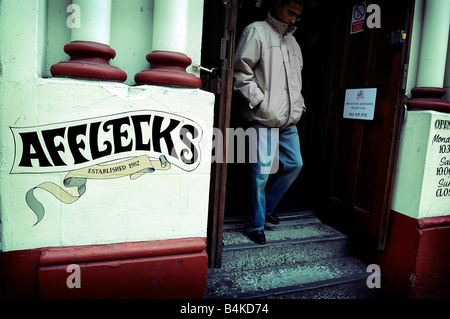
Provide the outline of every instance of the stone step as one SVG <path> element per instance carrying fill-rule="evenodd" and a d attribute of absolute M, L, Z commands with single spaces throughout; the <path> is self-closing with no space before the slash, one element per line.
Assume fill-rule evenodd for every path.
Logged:
<path fill-rule="evenodd" d="M 320 220 L 315 216 L 314 212 L 310 211 L 302 211 L 300 212 L 281 213 L 277 215 L 279 216 L 281 221 L 279 225 L 273 225 L 269 223 L 266 224 L 266 228 L 276 228 L 287 227 L 291 225 L 301 224 L 316 223 L 320 223 Z M 245 221 L 245 217 L 234 217 L 232 218 L 226 218 L 224 225 L 224 231 L 233 230 L 242 230 L 244 226 Z"/>
<path fill-rule="evenodd" d="M 350 252 L 350 248 L 347 240 L 347 236 L 328 226 L 322 223 L 314 216 L 306 218 L 283 219 L 279 225 L 267 226 L 265 230 L 267 242 L 264 246 L 253 243 L 242 231 L 242 227 L 229 229 L 223 232 L 223 238 L 224 246 L 222 256 L 222 271 L 232 271 L 236 269 L 246 270 L 273 267 L 287 266 L 324 259 L 328 259 L 348 256 Z"/>
<path fill-rule="evenodd" d="M 377 291 L 367 287 L 366 280 L 370 274 L 366 272 L 367 268 L 366 264 L 352 257 L 344 257 L 331 259 L 321 260 L 282 267 L 275 267 L 247 270 L 238 270 L 231 272 L 225 272 L 218 269 L 209 269 L 207 285 L 205 295 L 205 299 L 235 299 L 258 298 L 287 299 L 314 299 L 318 298 L 343 299 L 373 298 Z"/>
<path fill-rule="evenodd" d="M 208 277 L 205 295 L 206 299 L 221 298 L 231 299 L 260 298 L 282 299 L 349 298 L 375 298 L 377 291 L 367 287 L 366 281 L 370 273 L 367 272 L 367 265 L 351 256 L 351 246 L 346 235 L 323 223 L 317 218 L 313 212 L 279 213 L 281 221 L 278 225 L 266 224 L 265 231 L 267 242 L 264 246 L 256 244 L 243 234 L 244 218 L 227 219 L 224 228 L 223 239 L 222 268 L 208 270 Z"/>

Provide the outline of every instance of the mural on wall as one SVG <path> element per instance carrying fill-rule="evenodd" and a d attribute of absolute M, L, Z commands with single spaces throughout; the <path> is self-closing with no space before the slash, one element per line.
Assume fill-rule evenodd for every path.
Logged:
<path fill-rule="evenodd" d="M 45 208 L 36 198 L 33 192 L 37 189 L 42 189 L 52 194 L 63 203 L 71 204 L 78 200 L 86 191 L 87 179 L 110 179 L 128 176 L 132 181 L 145 174 L 152 173 L 158 170 L 167 171 L 174 165 L 185 171 L 194 171 L 200 163 L 200 141 L 202 137 L 201 127 L 190 119 L 169 113 L 145 110 L 123 113 L 101 117 L 60 123 L 29 127 L 10 127 L 14 140 L 14 161 L 10 174 L 37 174 L 64 173 L 63 185 L 67 188 L 76 188 L 76 192 L 69 192 L 52 182 L 44 182 L 30 189 L 25 196 L 26 203 L 37 216 L 36 225 L 44 218 Z"/>

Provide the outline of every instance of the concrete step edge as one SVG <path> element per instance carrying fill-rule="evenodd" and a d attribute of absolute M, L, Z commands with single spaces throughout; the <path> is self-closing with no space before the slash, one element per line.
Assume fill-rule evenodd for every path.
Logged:
<path fill-rule="evenodd" d="M 365 282 L 367 279 L 367 275 L 363 274 L 354 274 L 320 281 L 306 283 L 297 285 L 275 288 L 262 292 L 251 292 L 238 294 L 234 294 L 221 296 L 215 299 L 255 299 L 272 297 L 287 294 L 299 293 L 303 291 L 307 291 L 324 288 L 328 288 L 340 285 L 352 283 L 357 282 Z"/>
<path fill-rule="evenodd" d="M 222 273 L 218 269 L 212 270 L 208 273 L 208 282 L 207 286 L 210 290 L 214 282 L 222 282 L 227 286 L 223 289 L 229 289 L 230 291 L 221 293 L 216 295 L 209 293 L 206 298 L 230 299 L 263 298 L 286 294 L 290 294 L 303 291 L 323 288 L 360 281 L 366 281 L 369 275 L 365 270 L 366 264 L 352 257 L 343 257 L 327 260 L 323 260 L 312 263 L 307 263 L 300 265 L 285 267 L 281 269 L 278 267 L 271 269 L 259 269 L 243 272 L 237 271 L 233 273 L 226 272 Z M 230 283 L 240 285 L 253 285 L 247 282 L 247 276 L 254 276 L 260 280 L 252 286 L 262 284 L 262 278 L 269 278 L 272 271 L 275 279 L 281 273 L 286 273 L 288 277 L 292 280 L 292 276 L 298 273 L 298 282 L 291 285 L 287 285 L 281 284 L 281 286 L 264 289 L 260 286 L 249 291 L 237 292 L 231 292 L 232 288 Z M 310 276 L 317 271 L 320 276 Z M 326 272 L 324 268 L 329 268 Z"/>
<path fill-rule="evenodd" d="M 223 251 L 224 253 L 228 251 L 236 250 L 251 249 L 263 249 L 268 246 L 282 246 L 288 244 L 299 244 L 308 243 L 329 241 L 340 240 L 347 240 L 348 237 L 346 235 L 339 233 L 334 234 L 325 235 L 309 237 L 294 239 L 290 239 L 271 241 L 267 242 L 265 245 L 261 245 L 251 242 L 247 243 L 233 244 L 229 244 L 224 246 Z"/>
<path fill-rule="evenodd" d="M 266 223 L 266 229 L 271 229 L 273 230 L 286 228 L 304 225 L 312 224 L 317 223 L 315 224 L 323 223 L 316 217 L 310 217 L 312 218 L 293 219 L 283 220 L 282 218 L 280 224 L 276 225 L 270 224 L 271 223 Z M 224 231 L 227 231 L 240 230 L 244 229 L 245 222 L 241 222 L 237 223 L 226 223 L 224 226 Z"/>
<path fill-rule="evenodd" d="M 317 218 L 314 212 L 312 211 L 303 211 L 299 212 L 277 213 L 277 214 L 282 221 L 293 220 L 299 220 L 313 218 Z M 225 217 L 225 224 L 244 224 L 247 218 L 246 216 L 236 216 L 232 217 Z"/>

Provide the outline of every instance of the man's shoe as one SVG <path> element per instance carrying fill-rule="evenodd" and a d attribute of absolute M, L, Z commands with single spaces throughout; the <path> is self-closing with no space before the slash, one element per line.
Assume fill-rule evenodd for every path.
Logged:
<path fill-rule="evenodd" d="M 280 219 L 279 218 L 276 214 L 272 213 L 271 215 L 266 215 L 265 217 L 265 221 L 273 224 L 278 224 L 280 223 Z"/>
<path fill-rule="evenodd" d="M 252 241 L 258 244 L 262 245 L 266 244 L 266 238 L 263 230 L 256 230 L 249 232 L 246 230 L 244 230 L 244 234 L 248 236 Z"/>

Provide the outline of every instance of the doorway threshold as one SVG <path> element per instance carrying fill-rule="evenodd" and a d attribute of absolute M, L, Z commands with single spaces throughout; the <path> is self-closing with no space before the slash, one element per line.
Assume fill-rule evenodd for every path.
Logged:
<path fill-rule="evenodd" d="M 347 298 L 351 299 L 374 298 L 373 294 L 368 289 L 366 285 L 366 264 L 352 256 L 352 248 L 347 236 L 333 228 L 321 222 L 311 210 L 279 212 L 280 223 L 276 225 L 266 224 L 265 231 L 267 242 L 264 246 L 256 244 L 243 234 L 243 228 L 245 221 L 245 217 L 226 217 L 224 226 L 223 239 L 223 253 L 222 268 L 208 269 L 208 276 L 205 297 L 207 299 L 283 298 Z"/>
<path fill-rule="evenodd" d="M 288 212 L 276 212 L 280 219 L 280 224 L 285 225 L 283 226 L 294 225 L 300 223 L 306 223 L 317 222 L 318 220 L 315 215 L 314 211 L 308 211 Z M 231 230 L 236 230 L 240 229 L 242 230 L 247 219 L 245 216 L 231 216 L 229 217 L 225 217 L 224 224 L 224 231 Z M 277 226 L 276 225 L 266 224 L 266 229 L 271 229 Z"/>

